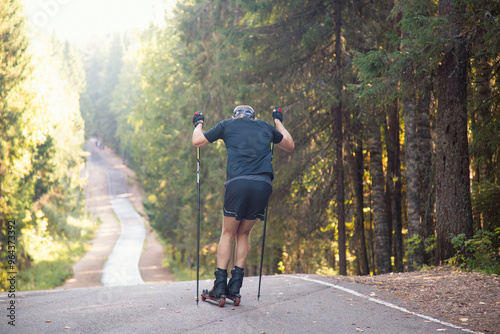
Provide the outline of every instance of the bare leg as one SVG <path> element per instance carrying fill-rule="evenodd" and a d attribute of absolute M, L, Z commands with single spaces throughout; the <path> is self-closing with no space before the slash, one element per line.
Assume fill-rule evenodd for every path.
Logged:
<path fill-rule="evenodd" d="M 228 217 L 224 216 L 223 221 L 223 228 L 217 251 L 217 267 L 221 269 L 227 269 L 231 259 L 234 242 L 236 238 L 236 244 L 235 265 L 244 269 L 250 250 L 250 232 L 257 220 L 244 220 L 238 221 L 233 217 Z"/>
<path fill-rule="evenodd" d="M 237 230 L 236 239 L 235 266 L 242 268 L 245 268 L 246 262 L 249 255 L 250 249 L 250 234 L 251 230 L 255 224 L 257 220 L 247 220 L 243 219 L 240 223 Z"/>
<path fill-rule="evenodd" d="M 233 246 L 240 223 L 240 221 L 238 221 L 233 217 L 229 217 L 223 216 L 223 225 L 222 232 L 217 251 L 217 267 L 221 269 L 227 269 L 231 259 Z"/>

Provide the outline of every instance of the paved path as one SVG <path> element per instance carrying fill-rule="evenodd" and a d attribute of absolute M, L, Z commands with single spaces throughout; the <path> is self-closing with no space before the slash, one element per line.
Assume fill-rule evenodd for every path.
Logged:
<path fill-rule="evenodd" d="M 116 243 L 103 268 L 103 274 L 101 280 L 104 286 L 123 285 L 131 285 L 144 283 L 139 270 L 139 263 L 146 234 L 145 226 L 143 221 L 132 205 L 128 196 L 127 183 L 124 175 L 120 170 L 112 169 L 106 161 L 102 160 L 101 163 L 105 168 L 108 181 L 109 194 L 112 208 L 120 223 L 121 229 L 121 233 Z M 96 159 L 98 155 L 92 155 L 92 159 Z"/>
<path fill-rule="evenodd" d="M 89 142 L 86 147 L 90 155 L 82 176 L 88 179 L 85 192 L 87 207 L 94 217 L 99 217 L 101 223 L 91 244 L 90 250 L 73 267 L 74 276 L 66 281 L 61 288 L 67 289 L 108 285 L 120 285 L 160 282 L 169 282 L 173 280 L 170 270 L 162 267 L 162 261 L 165 255 L 163 247 L 156 239 L 156 234 L 150 226 L 142 206 L 144 194 L 133 172 L 124 165 L 122 159 L 115 155 L 113 151 L 107 147 L 105 151 L 98 150 Z"/>
<path fill-rule="evenodd" d="M 368 287 L 321 277 L 310 277 L 303 275 L 289 276 L 263 276 L 260 302 L 257 298 L 258 277 L 247 277 L 244 281 L 241 306 L 236 307 L 229 303 L 223 308 L 200 301 L 198 306 L 195 301 L 196 281 L 166 283 L 144 284 L 132 286 L 99 287 L 63 290 L 25 292 L 17 294 L 16 315 L 16 328 L 4 323 L 0 324 L 0 333 L 149 333 L 252 333 L 257 334 L 294 333 L 379 333 L 464 333 L 463 329 L 451 327 L 434 319 L 413 313 L 399 306 L 385 302 Z M 7 296 L 0 293 L 1 309 L 5 309 Z M 201 281 L 201 288 L 210 286 L 212 281 Z"/>

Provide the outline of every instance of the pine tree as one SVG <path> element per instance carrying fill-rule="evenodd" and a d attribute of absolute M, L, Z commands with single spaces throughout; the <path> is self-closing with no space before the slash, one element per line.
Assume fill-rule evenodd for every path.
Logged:
<path fill-rule="evenodd" d="M 439 0 L 439 15 L 447 18 L 444 30 L 446 40 L 444 54 L 437 70 L 438 88 L 437 134 L 436 153 L 436 207 L 437 261 L 444 261 L 455 253 L 449 236 L 456 236 L 463 233 L 468 237 L 472 237 L 472 218 L 467 129 L 467 57 L 466 42 L 462 35 L 460 17 L 463 12 L 453 0 Z"/>

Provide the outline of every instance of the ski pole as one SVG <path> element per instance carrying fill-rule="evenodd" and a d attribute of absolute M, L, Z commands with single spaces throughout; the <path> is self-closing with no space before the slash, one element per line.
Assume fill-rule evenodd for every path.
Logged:
<path fill-rule="evenodd" d="M 199 280 L 200 258 L 200 149 L 198 146 L 197 151 L 197 295 L 196 300 L 197 306 L 199 303 Z"/>
<path fill-rule="evenodd" d="M 259 277 L 258 296 L 258 302 L 260 299 L 261 284 L 262 274 L 263 265 L 264 253 L 265 246 L 266 230 L 267 220 L 268 208 L 268 204 L 266 207 L 264 220 L 263 237 L 261 255 L 260 272 Z M 274 145 L 272 145 L 272 152 L 274 148 Z"/>
<path fill-rule="evenodd" d="M 260 300 L 261 284 L 262 275 L 263 263 L 265 246 L 266 230 L 267 224 L 267 220 L 269 204 L 266 207 L 264 219 L 263 236 L 262 246 L 261 255 L 260 272 L 259 276 L 258 295 L 258 301 Z M 271 152 L 273 158 L 274 148 L 274 143 L 272 143 L 271 146 Z M 279 107 L 275 107 L 276 110 Z"/>

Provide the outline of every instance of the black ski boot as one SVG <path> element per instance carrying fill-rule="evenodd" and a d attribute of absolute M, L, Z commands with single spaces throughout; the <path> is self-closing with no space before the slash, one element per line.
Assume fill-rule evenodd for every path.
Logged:
<path fill-rule="evenodd" d="M 203 292 L 202 297 L 203 302 L 207 298 L 212 300 L 218 302 L 220 307 L 224 307 L 225 303 L 227 287 L 227 270 L 223 270 L 218 268 L 215 272 L 215 279 L 213 288 L 209 292 L 206 288 Z"/>
<path fill-rule="evenodd" d="M 231 272 L 231 277 L 229 281 L 226 294 L 227 298 L 231 299 L 234 303 L 235 307 L 239 305 L 241 300 L 240 289 L 241 289 L 244 275 L 244 269 L 236 266 Z"/>

